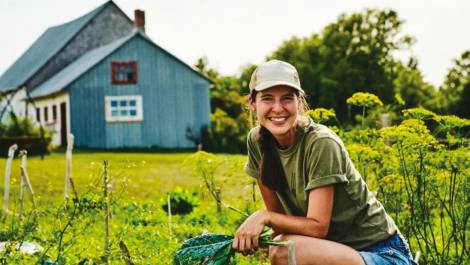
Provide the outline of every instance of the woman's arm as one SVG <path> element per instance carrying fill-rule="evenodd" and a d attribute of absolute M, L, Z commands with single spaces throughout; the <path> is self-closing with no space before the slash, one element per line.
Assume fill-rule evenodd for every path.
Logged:
<path fill-rule="evenodd" d="M 275 192 L 266 187 L 260 182 L 258 182 L 262 196 L 268 211 L 258 211 L 253 214 L 240 226 L 235 235 L 235 238 L 232 247 L 243 252 L 249 252 L 252 248 L 257 249 L 259 244 L 258 239 L 261 232 L 265 225 L 272 227 L 276 234 L 282 233 L 287 234 L 294 234 L 322 238 L 326 237 L 331 219 L 334 195 L 334 186 L 332 185 L 314 189 L 309 192 L 309 199 L 307 217 L 292 216 L 286 215 L 284 210 Z"/>
<path fill-rule="evenodd" d="M 332 213 L 334 196 L 334 186 L 332 185 L 312 189 L 309 193 L 307 217 L 293 216 L 267 211 L 267 220 L 265 224 L 273 228 L 278 234 L 292 234 L 301 235 L 319 238 L 324 238 L 327 236 Z"/>
<path fill-rule="evenodd" d="M 275 191 L 272 190 L 266 186 L 258 179 L 257 181 L 264 203 L 268 212 L 274 212 L 282 214 L 286 214 L 286 213 Z"/>

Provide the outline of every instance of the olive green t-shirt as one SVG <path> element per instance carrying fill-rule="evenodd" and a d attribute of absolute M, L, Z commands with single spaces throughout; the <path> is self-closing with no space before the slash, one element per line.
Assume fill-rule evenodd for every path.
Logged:
<path fill-rule="evenodd" d="M 355 249 L 359 250 L 386 239 L 397 232 L 397 227 L 382 205 L 370 191 L 351 161 L 344 145 L 337 135 L 325 126 L 317 124 L 310 120 L 306 126 L 297 129 L 295 143 L 287 149 L 277 149 L 282 164 L 285 172 L 287 186 L 283 192 L 277 194 L 284 208 L 288 214 L 298 216 L 306 216 L 308 208 L 308 194 L 310 190 L 327 185 L 335 185 L 334 203 L 330 226 L 326 239 L 345 244 Z M 250 131 L 247 142 L 248 148 L 248 161 L 244 168 L 246 173 L 254 178 L 259 178 L 259 166 L 261 158 L 261 152 L 258 140 L 259 126 Z"/>

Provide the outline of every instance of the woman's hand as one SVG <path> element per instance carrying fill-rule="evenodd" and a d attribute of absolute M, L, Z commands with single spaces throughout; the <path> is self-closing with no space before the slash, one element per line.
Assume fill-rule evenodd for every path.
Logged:
<path fill-rule="evenodd" d="M 249 217 L 245 221 L 239 228 L 236 233 L 234 239 L 232 246 L 235 249 L 240 252 L 243 252 L 245 255 L 257 250 L 259 246 L 259 237 L 264 227 L 269 221 L 269 214 L 266 210 L 261 210 L 254 213 Z"/>

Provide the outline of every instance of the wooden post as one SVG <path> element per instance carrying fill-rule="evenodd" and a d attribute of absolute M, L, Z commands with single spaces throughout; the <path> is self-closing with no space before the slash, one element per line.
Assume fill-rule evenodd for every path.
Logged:
<path fill-rule="evenodd" d="M 168 208 L 167 209 L 168 213 L 168 217 L 169 233 L 171 239 L 172 236 L 172 220 L 171 205 L 171 201 L 170 194 L 168 194 L 167 199 Z"/>
<path fill-rule="evenodd" d="M 22 159 L 21 166 L 21 173 L 20 194 L 20 198 L 19 215 L 19 219 L 22 220 L 23 211 L 24 195 L 24 189 L 27 188 L 30 194 L 34 211 L 36 208 L 36 203 L 34 197 L 34 193 L 28 176 L 26 168 L 27 164 L 27 151 L 25 150 L 21 150 L 19 154 L 20 155 Z"/>
<path fill-rule="evenodd" d="M 134 265 L 134 263 L 132 262 L 130 254 L 128 249 L 124 242 L 124 241 L 121 240 L 119 243 L 120 248 L 124 256 L 126 265 Z"/>
<path fill-rule="evenodd" d="M 64 194 L 64 198 L 67 204 L 68 199 L 69 187 L 70 186 L 71 187 L 74 194 L 75 198 L 78 198 L 78 195 L 73 184 L 72 179 L 72 153 L 74 141 L 74 137 L 73 134 L 69 134 L 68 137 L 67 143 L 66 158 L 66 168 L 65 183 Z"/>
<path fill-rule="evenodd" d="M 11 167 L 12 161 L 14 157 L 14 154 L 18 147 L 15 143 L 14 145 L 10 146 L 8 152 L 8 157 L 5 170 L 5 175 L 4 194 L 3 209 L 5 213 L 5 214 L 9 214 L 8 203 L 9 205 L 9 193 L 10 179 Z"/>
<path fill-rule="evenodd" d="M 104 192 L 105 210 L 105 237 L 104 256 L 106 260 L 106 262 L 109 252 L 109 216 L 110 208 L 108 198 L 108 162 L 106 159 L 104 162 L 103 187 Z"/>

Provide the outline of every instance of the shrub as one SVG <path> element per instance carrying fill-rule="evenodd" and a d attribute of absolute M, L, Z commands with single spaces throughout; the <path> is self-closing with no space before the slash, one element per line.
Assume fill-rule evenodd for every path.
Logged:
<path fill-rule="evenodd" d="M 180 187 L 176 187 L 173 191 L 166 193 L 170 196 L 171 212 L 172 215 L 185 215 L 191 213 L 197 204 L 195 197 L 195 193 L 191 194 L 186 190 Z M 161 207 L 165 212 L 168 212 L 168 200 L 165 200 Z"/>

